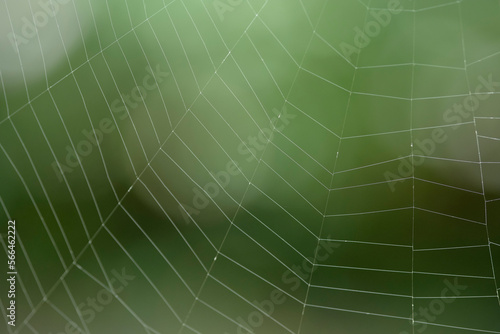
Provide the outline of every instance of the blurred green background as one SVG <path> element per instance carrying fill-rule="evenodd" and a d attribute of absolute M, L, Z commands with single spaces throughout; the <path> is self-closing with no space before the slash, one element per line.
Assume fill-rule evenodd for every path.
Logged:
<path fill-rule="evenodd" d="M 0 11 L 0 213 L 2 245 L 7 255 L 7 220 L 16 219 L 17 307 L 16 328 L 2 321 L 2 333 L 234 333 L 437 334 L 500 333 L 500 2 L 496 0 L 104 0 L 3 0 Z M 2 319 L 7 319 L 7 256 L 2 256 L 0 291 Z"/>

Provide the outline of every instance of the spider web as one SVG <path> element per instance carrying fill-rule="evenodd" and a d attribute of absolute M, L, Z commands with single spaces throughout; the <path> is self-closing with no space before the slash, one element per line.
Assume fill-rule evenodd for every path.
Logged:
<path fill-rule="evenodd" d="M 17 327 L 5 324 L 7 333 L 422 333 L 500 333 L 499 270 L 500 266 L 499 99 L 495 80 L 500 80 L 499 1 L 401 0 L 401 10 L 356 52 L 345 52 L 345 43 L 356 47 L 356 27 L 369 27 L 394 1 L 374 0 L 130 1 L 50 1 L 52 16 L 37 2 L 2 2 L 0 145 L 2 221 L 16 219 Z M 7 293 L 1 293 L 1 312 L 7 320 Z M 479 104 L 468 112 L 466 101 L 475 97 Z M 45 16 L 28 35 L 22 30 Z M 71 150 L 80 154 L 68 160 Z M 9 289 L 2 278 L 1 291 Z M 18 34 L 17 46 L 10 33 Z M 1 244 L 7 255 L 6 237 Z"/>

